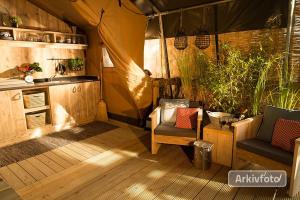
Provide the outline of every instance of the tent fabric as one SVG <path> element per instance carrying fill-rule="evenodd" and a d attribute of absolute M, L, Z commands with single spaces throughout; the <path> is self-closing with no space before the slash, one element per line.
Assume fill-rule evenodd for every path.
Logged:
<path fill-rule="evenodd" d="M 145 74 L 143 70 L 143 54 L 145 35 L 146 22 L 147 20 L 145 16 L 136 14 L 130 11 L 140 12 L 130 1 L 122 1 L 122 4 L 131 10 L 119 6 L 118 1 L 104 0 L 101 1 L 97 0 L 78 0 L 73 3 L 74 8 L 93 26 L 97 26 L 99 34 L 108 51 L 109 54 L 119 76 L 120 80 L 128 90 L 135 103 L 138 110 L 148 107 L 152 101 L 152 86 L 150 77 Z M 104 11 L 100 23 L 100 15 L 102 8 Z M 112 99 L 112 101 L 119 101 L 116 99 Z"/>
<path fill-rule="evenodd" d="M 281 22 L 280 27 L 287 27 L 288 11 L 288 1 L 284 0 L 241 0 L 239 1 L 234 1 L 217 5 L 217 15 L 215 14 L 215 6 L 211 6 L 188 10 L 183 12 L 183 29 L 185 30 L 185 34 L 190 36 L 195 35 L 198 29 L 203 29 L 207 31 L 211 34 L 215 33 L 217 29 L 218 33 L 222 33 L 244 31 L 262 29 L 266 27 L 267 20 L 272 16 L 279 16 Z M 161 0 L 152 0 L 151 2 L 162 12 L 207 3 L 216 2 L 211 0 L 191 0 L 183 1 Z M 179 23 L 180 13 L 175 13 L 163 16 L 163 20 L 165 37 L 175 37 L 180 26 Z M 159 28 L 158 17 L 149 20 L 148 29 L 146 32 L 146 38 L 159 38 Z M 148 0 L 132 0 L 140 9 L 145 15 L 150 15 L 154 13 L 153 9 Z M 217 16 L 217 27 L 215 25 L 215 17 Z"/>

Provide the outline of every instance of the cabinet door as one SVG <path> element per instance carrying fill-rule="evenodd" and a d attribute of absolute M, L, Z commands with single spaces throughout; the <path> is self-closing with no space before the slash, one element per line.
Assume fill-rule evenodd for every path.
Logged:
<path fill-rule="evenodd" d="M 85 98 L 83 102 L 85 102 L 85 116 L 85 122 L 91 122 L 95 120 L 96 118 L 97 110 L 98 106 L 100 89 L 99 82 L 97 81 L 93 82 L 87 82 L 83 84 L 84 90 L 83 89 L 84 94 L 84 98 Z"/>
<path fill-rule="evenodd" d="M 52 121 L 53 125 L 57 126 L 61 126 L 62 129 L 64 126 L 68 126 L 75 122 L 71 114 L 70 95 L 70 85 L 58 85 L 56 86 L 51 86 L 49 87 L 51 111 L 52 115 Z"/>
<path fill-rule="evenodd" d="M 21 90 L 13 90 L 9 91 L 6 91 L 0 92 L 0 111 L 1 115 L 0 126 L 0 140 L 4 142 L 5 141 L 11 140 L 20 136 L 26 133 L 27 128 L 26 127 L 26 121 L 24 111 L 24 106 L 23 101 L 22 94 Z"/>
<path fill-rule="evenodd" d="M 77 100 L 76 101 L 78 112 L 76 119 L 77 124 L 85 124 L 94 121 L 96 117 L 97 108 L 99 99 L 99 82 L 97 81 L 95 82 L 89 82 L 81 83 L 77 84 L 76 97 L 73 98 Z"/>

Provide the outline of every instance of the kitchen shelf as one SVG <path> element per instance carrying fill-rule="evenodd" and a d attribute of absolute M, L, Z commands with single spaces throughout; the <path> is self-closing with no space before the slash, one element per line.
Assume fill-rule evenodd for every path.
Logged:
<path fill-rule="evenodd" d="M 47 48 L 66 49 L 87 49 L 88 45 L 84 44 L 74 44 L 56 43 L 37 42 L 24 41 L 6 40 L 0 40 L 0 45 L 4 45 L 8 47 L 22 47 L 35 48 Z"/>
<path fill-rule="evenodd" d="M 51 108 L 49 107 L 51 106 L 47 105 L 45 106 L 44 106 L 32 108 L 25 109 L 25 114 L 35 112 L 41 111 L 48 110 Z"/>
<path fill-rule="evenodd" d="M 7 27 L 0 26 L 0 31 L 6 31 L 10 33 L 14 40 L 0 40 L 0 45 L 3 45 L 11 47 L 17 47 L 40 48 L 45 48 L 66 49 L 87 49 L 88 45 L 87 44 L 87 40 L 86 36 L 82 34 L 78 34 L 66 33 L 46 31 L 30 29 L 17 28 Z M 70 43 L 74 40 L 77 43 Z M 36 41 L 29 41 L 29 39 L 34 40 Z M 65 42 L 69 39 L 69 43 Z M 48 41 L 46 42 L 40 42 L 42 41 Z M 46 39 L 43 37 L 47 36 Z M 62 42 L 59 41 L 62 40 Z"/>

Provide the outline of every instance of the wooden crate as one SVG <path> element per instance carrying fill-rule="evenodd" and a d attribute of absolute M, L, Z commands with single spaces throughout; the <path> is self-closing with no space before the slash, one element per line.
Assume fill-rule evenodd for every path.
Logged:
<path fill-rule="evenodd" d="M 33 108 L 38 107 L 45 106 L 45 92 L 39 92 L 37 93 L 33 93 L 23 94 L 24 104 L 25 108 Z"/>
<path fill-rule="evenodd" d="M 37 113 L 34 113 L 26 114 L 26 118 L 27 126 L 28 129 L 32 129 L 45 126 L 46 124 L 46 112 L 41 112 Z"/>

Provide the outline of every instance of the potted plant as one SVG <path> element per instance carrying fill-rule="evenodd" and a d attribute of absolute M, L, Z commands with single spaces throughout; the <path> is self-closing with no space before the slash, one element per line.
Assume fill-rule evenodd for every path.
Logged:
<path fill-rule="evenodd" d="M 74 59 L 69 59 L 68 62 L 68 66 L 71 71 L 78 71 L 82 70 L 83 66 L 84 66 L 84 62 L 82 58 L 76 58 Z"/>
<path fill-rule="evenodd" d="M 33 81 L 33 79 L 32 74 L 36 72 L 42 72 L 42 68 L 41 68 L 39 63 L 35 62 L 31 64 L 22 65 L 24 66 L 17 67 L 17 70 L 23 73 L 24 80 L 28 83 L 32 83 Z"/>
<path fill-rule="evenodd" d="M 14 27 L 18 28 L 20 24 L 21 25 L 22 25 L 22 21 L 21 17 L 17 16 L 11 16 L 10 19 L 11 25 Z"/>

